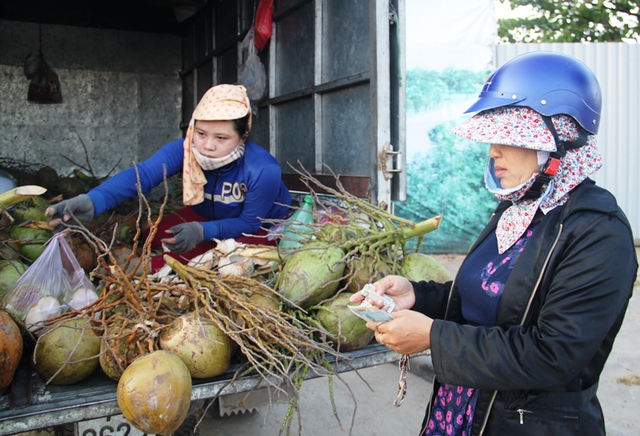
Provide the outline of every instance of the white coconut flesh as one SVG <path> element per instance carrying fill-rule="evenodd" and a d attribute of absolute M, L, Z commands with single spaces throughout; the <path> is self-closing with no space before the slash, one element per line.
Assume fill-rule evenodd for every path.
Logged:
<path fill-rule="evenodd" d="M 89 305 L 98 299 L 98 295 L 92 289 L 86 288 L 78 288 L 72 295 L 71 299 L 67 304 L 74 310 L 78 311 L 85 307 Z"/>
<path fill-rule="evenodd" d="M 62 306 L 58 300 L 58 299 L 52 296 L 44 296 L 38 300 L 38 302 L 30 308 L 26 315 L 24 320 L 25 326 L 28 330 L 33 332 L 37 328 L 42 327 L 43 323 L 58 316 L 62 313 Z"/>

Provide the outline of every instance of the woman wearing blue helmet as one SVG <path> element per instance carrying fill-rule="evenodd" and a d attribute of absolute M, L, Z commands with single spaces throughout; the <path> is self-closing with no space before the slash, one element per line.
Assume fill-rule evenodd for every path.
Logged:
<path fill-rule="evenodd" d="M 602 164 L 595 137 L 600 124 L 601 92 L 596 78 L 585 65 L 566 55 L 536 51 L 512 59 L 489 77 L 478 98 L 468 111 L 478 113 L 453 131 L 457 135 L 491 145 L 485 175 L 486 187 L 501 200 L 489 222 L 469 251 L 454 281 L 448 283 L 412 282 L 400 276 L 388 276 L 374 284 L 378 293 L 390 295 L 395 301 L 394 320 L 382 324 L 368 323 L 377 340 L 400 354 L 409 355 L 429 349 L 435 374 L 434 389 L 420 435 L 605 435 L 604 419 L 596 394 L 599 377 L 621 325 L 632 292 L 638 266 L 631 230 L 613 195 L 588 179 Z"/>

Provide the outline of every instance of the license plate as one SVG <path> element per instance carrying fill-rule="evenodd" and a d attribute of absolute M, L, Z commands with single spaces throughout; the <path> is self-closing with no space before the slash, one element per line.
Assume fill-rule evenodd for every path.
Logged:
<path fill-rule="evenodd" d="M 130 424 L 121 414 L 103 418 L 99 418 L 91 420 L 83 421 L 76 423 L 76 436 L 114 436 L 118 435 L 125 436 L 140 436 L 147 435 Z"/>

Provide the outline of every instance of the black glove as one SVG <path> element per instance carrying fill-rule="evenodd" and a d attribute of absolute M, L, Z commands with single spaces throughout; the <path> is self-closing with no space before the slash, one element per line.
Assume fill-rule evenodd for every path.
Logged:
<path fill-rule="evenodd" d="M 179 253 L 183 253 L 192 249 L 199 243 L 203 241 L 204 237 L 204 228 L 199 222 L 189 222 L 187 223 L 179 224 L 169 229 L 175 239 L 175 243 L 171 244 L 169 243 L 165 243 L 166 247 L 172 252 Z"/>
<path fill-rule="evenodd" d="M 87 223 L 94 218 L 94 204 L 87 194 L 82 194 L 68 200 L 64 200 L 54 205 L 50 206 L 45 210 L 45 214 L 48 218 L 47 223 L 55 227 L 55 231 L 61 231 L 65 224 L 69 224 L 74 225 Z M 68 222 L 72 217 L 75 218 L 72 222 Z"/>

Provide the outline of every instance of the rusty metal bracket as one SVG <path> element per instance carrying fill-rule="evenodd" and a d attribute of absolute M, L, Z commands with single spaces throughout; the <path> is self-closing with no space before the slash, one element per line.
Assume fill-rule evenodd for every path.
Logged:
<path fill-rule="evenodd" d="M 399 173 L 405 170 L 401 166 L 401 159 L 399 159 L 402 153 L 402 152 L 394 150 L 392 144 L 389 142 L 387 142 L 378 156 L 378 162 L 379 168 L 383 175 L 385 181 L 389 181 L 393 177 L 394 173 Z M 390 162 L 391 164 L 391 168 L 388 168 Z"/>

